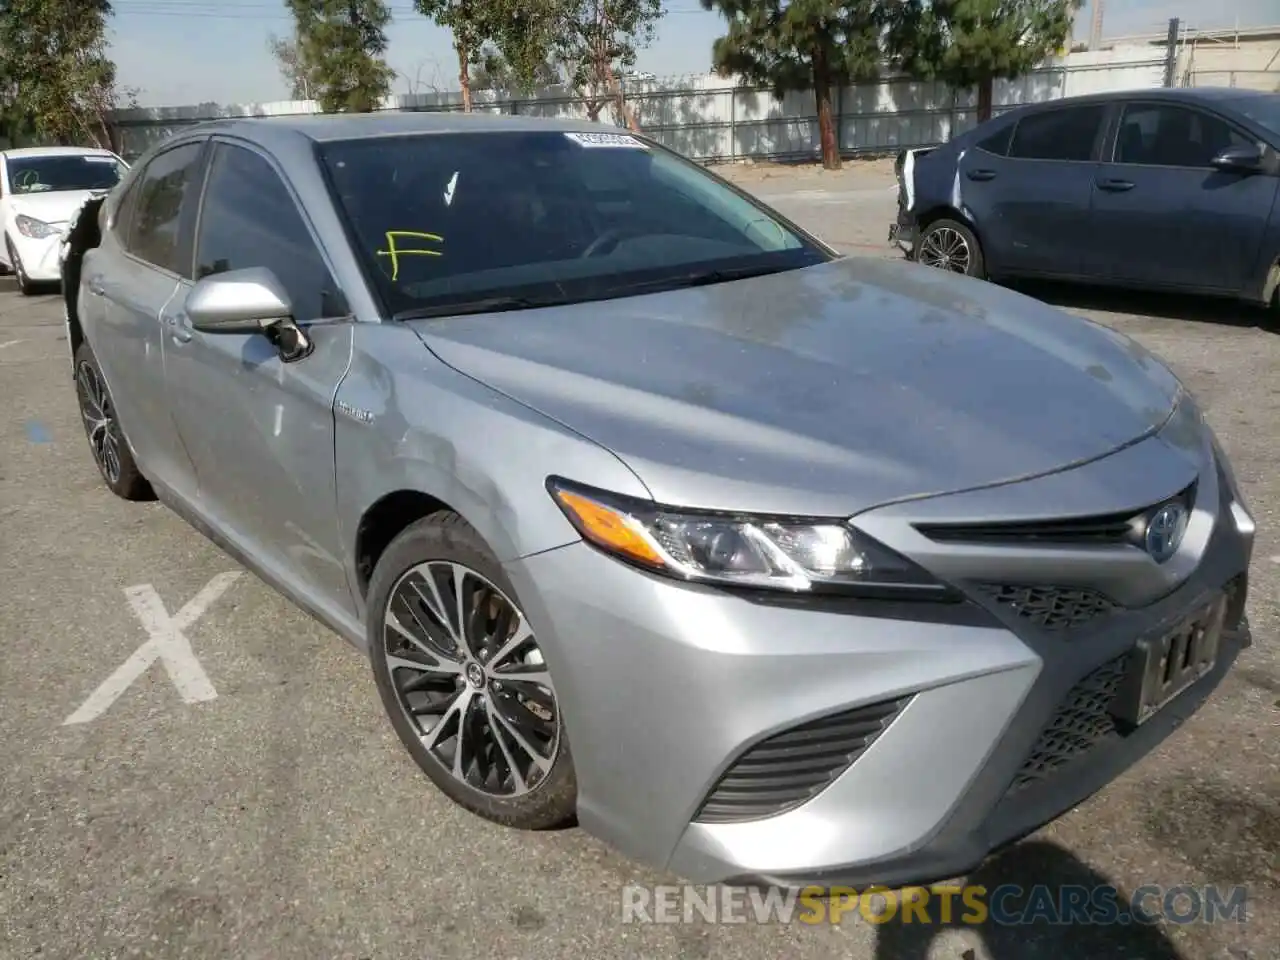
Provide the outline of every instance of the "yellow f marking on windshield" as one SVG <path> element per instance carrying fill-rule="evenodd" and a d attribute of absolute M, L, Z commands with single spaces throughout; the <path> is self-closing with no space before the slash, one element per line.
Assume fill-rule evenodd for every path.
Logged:
<path fill-rule="evenodd" d="M 387 250 L 376 250 L 376 255 L 389 257 L 392 269 L 391 279 L 395 281 L 398 277 L 399 258 L 404 255 L 443 256 L 440 251 L 421 249 L 404 249 L 397 246 L 397 238 L 412 238 L 429 241 L 444 242 L 441 236 L 429 233 L 409 231 L 387 231 L 385 235 L 387 242 Z"/>

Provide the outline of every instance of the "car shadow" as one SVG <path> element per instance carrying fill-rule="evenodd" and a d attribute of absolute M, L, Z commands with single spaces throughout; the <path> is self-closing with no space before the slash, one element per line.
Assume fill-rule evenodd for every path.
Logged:
<path fill-rule="evenodd" d="M 1008 287 L 1059 307 L 1129 314 L 1165 319 L 1212 323 L 1229 326 L 1280 329 L 1280 324 L 1270 321 L 1267 308 L 1230 299 L 1174 293 L 1155 292 L 1080 285 L 1050 281 L 1011 280 L 1006 282 Z"/>
<path fill-rule="evenodd" d="M 935 941 L 948 930 L 964 930 L 981 941 L 990 960 L 1025 960 L 1032 957 L 1050 960 L 1097 960 L 1102 957 L 1131 957 L 1146 960 L 1181 960 L 1182 955 L 1158 926 L 1132 922 L 1127 907 L 1132 891 L 1116 890 L 1114 923 L 1067 922 L 1056 919 L 1029 919 L 1036 906 L 1048 903 L 1053 911 L 1061 910 L 1066 888 L 1077 887 L 1097 896 L 1096 891 L 1114 889 L 1107 879 L 1061 846 L 1047 841 L 1033 840 L 1016 845 L 989 859 L 963 881 L 963 885 L 986 887 L 984 902 L 992 912 L 1000 911 L 1003 922 L 995 922 L 989 915 L 981 923 L 965 922 L 966 911 L 958 901 L 949 918 L 939 916 L 940 910 L 930 909 L 930 923 L 904 922 L 895 918 L 878 924 L 875 960 L 924 960 L 935 955 Z M 1021 888 L 1006 896 L 996 888 Z M 973 950 L 965 950 L 960 957 L 973 957 Z M 1028 917 L 1024 922 L 1010 923 L 1010 919 Z M 1152 901 L 1145 905 L 1149 912 L 1156 908 Z"/>

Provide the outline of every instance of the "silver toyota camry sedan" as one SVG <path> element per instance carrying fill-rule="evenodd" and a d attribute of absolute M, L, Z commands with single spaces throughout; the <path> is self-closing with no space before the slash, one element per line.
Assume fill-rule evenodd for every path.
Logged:
<path fill-rule="evenodd" d="M 629 855 L 698 881 L 892 885 L 955 876 L 1094 793 L 1174 731 L 1208 697 L 1250 638 L 1244 611 L 1255 526 L 1221 449 L 1193 399 L 1158 358 L 1113 331 L 990 284 L 905 263 L 844 257 L 776 212 L 651 140 L 592 124 L 472 115 L 394 114 L 220 121 L 193 127 L 146 153 L 107 198 L 87 200 L 63 244 L 63 278 L 74 381 L 93 458 L 110 490 L 129 501 L 157 496 L 297 604 L 368 654 L 380 702 L 412 758 L 448 798 L 492 822 L 534 830 L 576 821 Z"/>

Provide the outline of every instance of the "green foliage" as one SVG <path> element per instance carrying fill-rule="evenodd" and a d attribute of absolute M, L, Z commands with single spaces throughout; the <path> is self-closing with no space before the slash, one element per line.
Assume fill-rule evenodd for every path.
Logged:
<path fill-rule="evenodd" d="M 0 0 L 0 120 L 5 126 L 4 136 L 15 138 L 25 135 L 45 142 L 113 146 L 110 116 L 117 100 L 115 66 L 107 54 L 106 23 L 113 10 L 108 0 Z"/>
<path fill-rule="evenodd" d="M 750 82 L 769 87 L 778 98 L 787 92 L 811 90 L 820 74 L 825 84 L 847 84 L 874 79 L 878 75 L 881 58 L 880 38 L 884 20 L 881 3 L 868 0 L 837 2 L 830 0 L 700 0 L 704 9 L 720 11 L 728 23 L 728 33 L 714 42 L 712 54 L 713 65 L 721 75 L 740 74 Z"/>
<path fill-rule="evenodd" d="M 527 66 L 518 72 L 495 45 L 485 45 L 472 71 L 471 84 L 474 90 L 515 91 L 528 95 L 538 88 L 556 85 L 563 81 L 557 64 L 548 57 L 539 62 L 533 58 L 531 68 Z"/>
<path fill-rule="evenodd" d="M 777 98 L 788 92 L 814 90 L 824 166 L 838 169 L 840 160 L 831 104 L 831 88 L 876 78 L 882 61 L 881 38 L 886 24 L 885 3 L 869 0 L 701 0 L 704 9 L 719 11 L 727 20 L 728 32 L 713 44 L 712 57 L 714 68 L 723 75 L 739 74 L 752 83 L 769 87 Z"/>
<path fill-rule="evenodd" d="M 657 23 L 663 15 L 661 0 L 562 0 L 558 26 L 554 33 L 554 56 L 564 66 L 569 84 L 582 93 L 611 91 L 618 73 L 635 65 L 639 51 L 652 43 Z"/>
<path fill-rule="evenodd" d="M 291 100 L 310 100 L 321 88 L 315 65 L 308 61 L 295 33 L 292 37 L 283 38 L 273 35 L 268 38 L 268 45 L 282 77 L 289 86 Z"/>
<path fill-rule="evenodd" d="M 385 30 L 392 17 L 385 0 L 286 0 L 295 20 L 297 60 L 307 66 L 306 74 L 315 86 L 312 94 L 326 112 L 369 112 L 378 108 L 380 100 L 389 94 L 394 71 L 384 61 L 387 45 Z"/>
<path fill-rule="evenodd" d="M 565 0 L 414 0 L 414 7 L 422 14 L 451 32 L 459 66 L 459 80 L 463 94 L 464 109 L 470 109 L 470 88 L 516 89 L 526 93 L 546 82 L 546 71 Z M 472 84 L 471 73 L 474 67 L 479 83 Z"/>
<path fill-rule="evenodd" d="M 1062 47 L 1070 35 L 1074 12 L 1083 5 L 1084 0 L 906 0 L 893 6 L 888 46 L 895 63 L 912 76 L 941 80 L 954 87 L 968 88 L 998 79 L 1013 79 L 1026 74 Z"/>

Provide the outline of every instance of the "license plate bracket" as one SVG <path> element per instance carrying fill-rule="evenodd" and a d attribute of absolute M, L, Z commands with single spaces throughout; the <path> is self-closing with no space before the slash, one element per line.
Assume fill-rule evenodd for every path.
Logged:
<path fill-rule="evenodd" d="M 1197 681 L 1210 672 L 1217 663 L 1228 597 L 1218 596 L 1170 629 L 1139 640 L 1132 652 L 1127 671 L 1111 707 L 1112 714 L 1119 720 L 1132 726 L 1140 726 Z"/>

